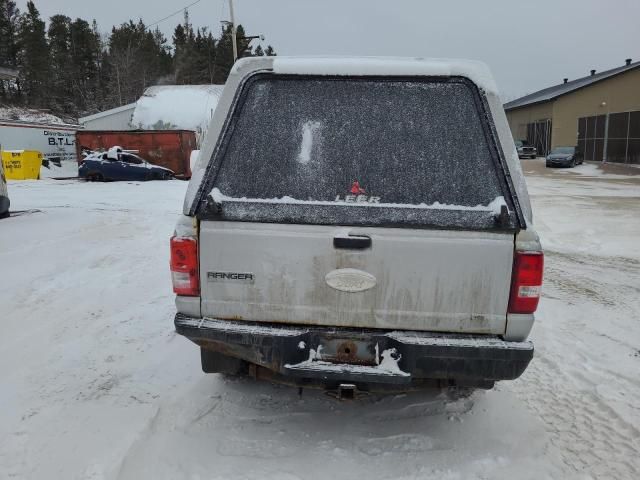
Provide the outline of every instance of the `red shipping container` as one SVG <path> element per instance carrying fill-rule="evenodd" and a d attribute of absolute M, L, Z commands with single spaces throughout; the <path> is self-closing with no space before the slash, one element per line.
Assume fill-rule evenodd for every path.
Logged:
<path fill-rule="evenodd" d="M 173 170 L 177 176 L 189 179 L 191 175 L 190 166 L 190 157 L 192 150 L 196 149 L 196 141 L 195 132 L 188 130 L 153 130 L 121 131 L 109 130 L 99 131 L 79 130 L 76 134 L 76 148 L 79 162 L 82 158 L 82 150 L 87 149 L 97 151 L 105 151 L 114 146 L 119 146 L 126 150 L 136 150 L 139 156 L 152 163 Z"/>

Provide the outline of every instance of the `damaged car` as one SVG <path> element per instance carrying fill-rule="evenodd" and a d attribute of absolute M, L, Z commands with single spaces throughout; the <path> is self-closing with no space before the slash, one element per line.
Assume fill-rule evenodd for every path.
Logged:
<path fill-rule="evenodd" d="M 174 178 L 174 171 L 151 163 L 136 154 L 136 152 L 125 150 L 118 146 L 113 146 L 106 152 L 89 152 L 82 160 L 78 170 L 79 177 L 84 178 L 90 181 L 138 181 L 161 180 L 169 180 Z"/>

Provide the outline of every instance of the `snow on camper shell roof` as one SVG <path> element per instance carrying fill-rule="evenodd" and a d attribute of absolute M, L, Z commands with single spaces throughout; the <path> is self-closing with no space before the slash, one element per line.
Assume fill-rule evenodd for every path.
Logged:
<path fill-rule="evenodd" d="M 467 78 L 487 93 L 498 94 L 497 86 L 487 65 L 482 62 L 472 60 L 408 57 L 284 57 L 278 56 L 273 58 L 273 73 L 288 74 L 364 76 L 461 76 Z M 244 66 L 253 62 L 259 57 L 243 59 Z M 234 70 L 240 67 L 237 63 Z"/>
<path fill-rule="evenodd" d="M 509 110 L 552 100 L 560 96 L 564 95 L 602 80 L 604 80 L 624 72 L 640 67 L 640 61 L 584 77 L 546 88 L 514 100 L 503 105 L 505 110 Z"/>

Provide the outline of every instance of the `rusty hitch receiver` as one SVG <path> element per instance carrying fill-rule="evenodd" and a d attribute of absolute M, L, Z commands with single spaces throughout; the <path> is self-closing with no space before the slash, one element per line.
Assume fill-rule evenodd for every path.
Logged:
<path fill-rule="evenodd" d="M 339 400 L 358 400 L 365 397 L 369 396 L 369 392 L 359 390 L 355 384 L 347 383 L 337 385 L 339 386 L 335 389 L 328 389 L 324 392 L 329 396 Z"/>

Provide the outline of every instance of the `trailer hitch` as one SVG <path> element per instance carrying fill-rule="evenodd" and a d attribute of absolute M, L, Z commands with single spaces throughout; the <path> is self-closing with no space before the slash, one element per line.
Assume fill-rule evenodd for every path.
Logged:
<path fill-rule="evenodd" d="M 325 391 L 326 394 L 338 400 L 357 400 L 368 396 L 369 392 L 359 390 L 355 384 L 344 383 L 339 385 L 336 389 L 330 389 Z"/>

